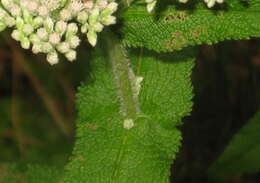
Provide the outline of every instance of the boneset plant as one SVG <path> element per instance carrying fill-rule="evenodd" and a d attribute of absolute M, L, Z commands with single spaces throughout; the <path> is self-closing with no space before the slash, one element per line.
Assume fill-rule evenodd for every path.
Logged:
<path fill-rule="evenodd" d="M 56 182 L 77 183 L 81 182 L 96 183 L 169 183 L 170 167 L 180 147 L 182 138 L 181 133 L 177 127 L 182 124 L 181 119 L 192 111 L 192 83 L 190 78 L 196 54 L 195 46 L 203 44 L 213 44 L 224 40 L 235 39 L 248 39 L 252 37 L 260 37 L 260 0 L 250 0 L 246 1 L 234 0 L 216 0 L 192 1 L 182 0 L 158 1 L 154 0 L 138 1 L 90 0 L 86 1 L 76 0 L 0 0 L 0 30 L 11 28 L 11 36 L 20 43 L 23 48 L 32 50 L 34 54 L 43 53 L 47 55 L 47 61 L 51 64 L 58 64 L 60 52 L 70 61 L 76 60 L 76 49 L 80 42 L 88 41 L 95 48 L 91 62 L 91 83 L 85 82 L 79 89 L 77 97 L 78 120 L 75 145 L 71 158 L 63 171 L 51 170 L 43 176 L 47 180 L 40 180 L 36 175 L 48 170 L 38 167 L 31 167 L 27 173 L 29 182 Z M 116 26 L 105 27 L 113 24 Z"/>

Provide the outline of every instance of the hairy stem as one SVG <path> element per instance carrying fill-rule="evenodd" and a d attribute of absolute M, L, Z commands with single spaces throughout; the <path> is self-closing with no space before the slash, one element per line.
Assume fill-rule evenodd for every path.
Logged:
<path fill-rule="evenodd" d="M 121 104 L 121 111 L 124 117 L 129 118 L 135 118 L 139 111 L 139 108 L 138 99 L 135 94 L 134 89 L 134 85 L 136 78 L 133 71 L 131 67 L 131 65 L 127 57 L 125 48 L 123 46 L 118 39 L 112 32 L 108 31 L 107 31 L 105 36 L 105 40 L 108 51 L 109 59 L 111 63 L 113 72 L 114 74 L 116 85 Z"/>

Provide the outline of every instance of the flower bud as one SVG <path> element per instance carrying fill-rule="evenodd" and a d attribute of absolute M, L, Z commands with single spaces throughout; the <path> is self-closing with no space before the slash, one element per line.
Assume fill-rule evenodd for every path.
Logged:
<path fill-rule="evenodd" d="M 22 33 L 21 32 L 17 30 L 13 30 L 11 34 L 11 37 L 17 41 L 20 41 L 22 36 Z"/>
<path fill-rule="evenodd" d="M 66 31 L 67 27 L 67 23 L 63 21 L 58 21 L 55 26 L 55 31 L 61 34 L 62 34 Z"/>
<path fill-rule="evenodd" d="M 147 4 L 147 11 L 150 13 L 154 8 L 157 2 L 158 1 L 154 0 L 153 2 Z"/>
<path fill-rule="evenodd" d="M 11 8 L 10 11 L 11 15 L 15 17 L 17 16 L 21 16 L 21 8 L 18 6 L 14 4 Z"/>
<path fill-rule="evenodd" d="M 79 22 L 83 24 L 84 23 L 88 20 L 88 13 L 84 11 L 80 11 L 82 12 L 79 12 L 77 18 L 78 22 Z"/>
<path fill-rule="evenodd" d="M 68 42 L 69 42 L 70 47 L 74 49 L 79 46 L 80 42 L 80 41 L 79 37 L 74 35 L 75 36 L 71 36 Z"/>
<path fill-rule="evenodd" d="M 71 12 L 69 10 L 65 9 L 64 9 L 60 11 L 60 19 L 65 21 L 69 21 L 72 17 Z"/>
<path fill-rule="evenodd" d="M 76 23 L 69 23 L 67 28 L 66 37 L 67 38 L 68 38 L 73 35 L 75 35 L 78 31 L 78 27 Z"/>
<path fill-rule="evenodd" d="M 118 4 L 114 2 L 110 2 L 112 3 L 109 3 L 107 7 L 103 9 L 103 10 L 100 15 L 102 17 L 104 17 L 110 15 L 116 11 L 118 6 Z"/>
<path fill-rule="evenodd" d="M 81 31 L 82 33 L 86 33 L 88 31 L 89 27 L 88 23 L 85 23 L 85 24 L 81 26 Z"/>
<path fill-rule="evenodd" d="M 96 32 L 92 31 L 90 31 L 87 33 L 87 37 L 90 44 L 94 47 L 96 45 L 97 41 L 97 36 Z"/>
<path fill-rule="evenodd" d="M 10 10 L 13 4 L 14 3 L 10 0 L 2 0 L 1 2 L 4 7 L 9 10 Z"/>
<path fill-rule="evenodd" d="M 21 40 L 21 44 L 22 48 L 27 49 L 31 48 L 30 47 L 30 42 L 28 38 L 27 37 L 23 37 Z"/>
<path fill-rule="evenodd" d="M 58 55 L 56 51 L 53 51 L 47 54 L 47 61 L 52 65 L 57 64 L 59 60 L 58 59 Z"/>
<path fill-rule="evenodd" d="M 36 31 L 38 32 L 36 33 L 38 37 L 42 40 L 47 40 L 48 38 L 48 34 L 45 28 L 40 28 Z"/>
<path fill-rule="evenodd" d="M 45 41 L 42 45 L 42 52 L 44 53 L 48 53 L 52 51 L 53 51 L 53 47 L 50 43 L 46 42 Z"/>
<path fill-rule="evenodd" d="M 33 44 L 41 42 L 40 38 L 35 34 L 31 34 L 29 38 L 29 39 Z"/>
<path fill-rule="evenodd" d="M 112 16 L 105 16 L 107 17 L 103 17 L 101 20 L 102 24 L 107 25 L 115 24 L 116 22 L 116 17 Z"/>
<path fill-rule="evenodd" d="M 38 3 L 34 1 L 33 2 L 32 0 L 28 2 L 26 8 L 31 12 L 36 12 L 36 11 L 38 7 Z"/>
<path fill-rule="evenodd" d="M 37 9 L 37 13 L 38 12 L 40 16 L 44 17 L 48 16 L 49 11 L 47 7 L 43 5 L 41 6 Z"/>
<path fill-rule="evenodd" d="M 33 21 L 33 27 L 36 28 L 40 27 L 43 23 L 44 19 L 43 21 L 43 18 L 38 16 L 39 17 L 34 18 Z"/>
<path fill-rule="evenodd" d="M 96 8 L 92 10 L 90 15 L 89 18 L 89 24 L 93 25 L 94 24 L 97 22 L 99 15 L 99 10 L 100 9 Z"/>
<path fill-rule="evenodd" d="M 70 61 L 74 61 L 76 58 L 76 51 L 72 50 L 71 50 L 65 54 L 66 58 Z"/>
<path fill-rule="evenodd" d="M 22 30 L 22 29 L 24 25 L 24 21 L 21 17 L 17 17 L 16 20 L 16 26 L 18 30 Z"/>
<path fill-rule="evenodd" d="M 3 18 L 5 19 L 4 20 L 7 26 L 9 27 L 13 27 L 16 23 L 15 19 L 13 17 L 7 16 Z"/>
<path fill-rule="evenodd" d="M 23 27 L 23 33 L 26 35 L 30 35 L 34 30 L 35 29 L 31 26 L 33 25 L 27 24 L 26 23 Z"/>
<path fill-rule="evenodd" d="M 92 26 L 93 30 L 96 32 L 101 32 L 103 30 L 104 26 L 100 23 L 99 22 L 93 25 Z"/>
<path fill-rule="evenodd" d="M 53 20 L 49 17 L 48 16 L 44 22 L 44 26 L 47 32 L 52 32 L 54 27 L 54 25 Z"/>
<path fill-rule="evenodd" d="M 55 32 L 53 34 L 52 32 L 49 36 L 49 42 L 54 45 L 58 44 L 59 43 L 61 39 L 59 34 Z"/>
<path fill-rule="evenodd" d="M 32 48 L 32 52 L 35 54 L 37 54 L 41 52 L 42 52 L 42 45 L 40 43 L 37 43 L 33 44 Z"/>
<path fill-rule="evenodd" d="M 70 47 L 70 46 L 67 42 L 63 42 L 61 43 L 57 46 L 57 50 L 62 53 L 64 54 L 65 53 L 69 51 Z"/>

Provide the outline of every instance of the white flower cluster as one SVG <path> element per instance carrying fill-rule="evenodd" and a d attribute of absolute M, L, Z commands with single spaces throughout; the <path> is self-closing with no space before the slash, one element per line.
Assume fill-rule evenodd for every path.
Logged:
<path fill-rule="evenodd" d="M 80 45 L 80 39 L 78 36 L 79 30 L 86 35 L 89 42 L 92 46 L 95 46 L 97 41 L 97 33 L 102 31 L 105 26 L 117 23 L 116 22 L 116 18 L 112 15 L 117 9 L 117 3 L 112 0 L 89 0 L 85 2 L 81 0 L 0 0 L 0 31 L 4 30 L 7 27 L 13 27 L 14 29 L 11 35 L 15 40 L 20 41 L 21 45 L 24 49 L 32 49 L 33 53 L 43 53 L 47 54 L 47 60 L 51 65 L 58 63 L 59 59 L 58 56 L 58 52 L 62 53 L 70 61 L 76 60 L 76 53 L 75 49 Z"/>
<path fill-rule="evenodd" d="M 204 1 L 207 5 L 208 8 L 212 8 L 216 3 L 222 4 L 224 1 L 225 0 L 204 0 Z M 187 3 L 189 1 L 187 0 L 179 0 L 179 2 L 183 3 Z"/>
<path fill-rule="evenodd" d="M 212 8 L 216 3 L 222 4 L 224 1 L 225 0 L 204 0 L 204 1 L 207 5 L 208 8 Z M 147 4 L 147 11 L 150 12 L 153 10 L 157 2 L 157 0 L 145 0 Z M 181 3 L 186 3 L 189 1 L 187 0 L 177 0 Z"/>

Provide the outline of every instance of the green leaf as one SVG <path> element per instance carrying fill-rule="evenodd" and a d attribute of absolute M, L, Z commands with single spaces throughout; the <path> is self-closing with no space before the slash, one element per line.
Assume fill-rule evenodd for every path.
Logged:
<path fill-rule="evenodd" d="M 190 77 L 191 71 L 194 64 L 193 59 L 194 52 L 190 50 L 183 52 L 177 52 L 173 54 L 161 55 L 146 51 L 140 52 L 136 50 L 131 53 L 131 68 L 124 49 L 120 43 L 112 41 L 112 37 L 108 43 L 110 52 L 109 57 L 103 54 L 102 49 L 98 49 L 91 63 L 91 69 L 93 72 L 89 81 L 84 83 L 80 88 L 77 98 L 77 103 L 79 114 L 77 125 L 77 138 L 71 161 L 66 167 L 64 182 L 73 183 L 77 183 L 81 182 L 88 183 L 169 183 L 170 168 L 171 164 L 177 153 L 181 142 L 181 133 L 176 127 L 181 121 L 181 119 L 191 111 L 192 104 L 191 100 L 192 96 L 192 89 Z M 138 84 L 134 82 L 137 76 L 143 77 L 139 95 L 137 95 Z M 124 126 L 124 122 L 128 119 L 133 120 L 134 126 L 128 130 Z"/>
<path fill-rule="evenodd" d="M 188 4 L 186 5 L 171 5 L 167 6 L 164 1 L 159 9 L 152 14 L 148 14 L 144 6 L 134 6 L 128 9 L 126 13 L 122 15 L 122 21 L 123 25 L 120 31 L 123 36 L 123 44 L 130 47 L 145 47 L 160 52 L 166 52 L 175 50 L 179 50 L 185 47 L 206 44 L 211 44 L 226 40 L 235 39 L 233 40 L 244 39 L 248 39 L 251 37 L 260 37 L 260 0 L 250 0 L 244 3 L 239 0 L 227 0 L 224 6 L 217 9 L 209 9 L 199 3 L 194 6 Z"/>
<path fill-rule="evenodd" d="M 223 178 L 227 176 L 236 175 L 240 175 L 246 173 L 254 173 L 260 171 L 260 157 L 259 159 L 260 151 L 260 109 L 254 116 L 253 118 L 249 120 L 247 124 L 234 136 L 229 144 L 221 155 L 217 160 L 212 166 L 210 170 L 211 176 L 217 178 Z"/>

